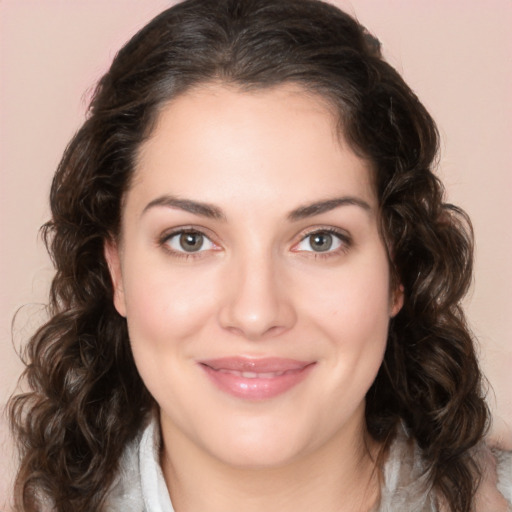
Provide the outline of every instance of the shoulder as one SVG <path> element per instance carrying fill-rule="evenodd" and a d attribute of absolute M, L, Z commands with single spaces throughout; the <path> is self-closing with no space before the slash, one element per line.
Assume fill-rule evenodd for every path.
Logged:
<path fill-rule="evenodd" d="M 401 428 L 391 446 L 383 468 L 383 476 L 380 504 L 376 512 L 392 512 L 398 510 L 414 510 L 418 512 L 447 512 L 445 508 L 438 505 L 439 501 L 430 483 L 429 476 L 420 450 L 414 441 L 408 437 L 405 429 Z M 512 451 L 493 448 L 486 444 L 482 444 L 477 451 L 476 458 L 480 466 L 482 477 L 475 496 L 475 512 L 512 512 Z"/>
<path fill-rule="evenodd" d="M 502 450 L 485 445 L 481 448 L 480 455 L 480 460 L 482 475 L 481 481 L 476 494 L 476 508 L 477 512 L 508 512 L 512 511 L 512 451 Z"/>

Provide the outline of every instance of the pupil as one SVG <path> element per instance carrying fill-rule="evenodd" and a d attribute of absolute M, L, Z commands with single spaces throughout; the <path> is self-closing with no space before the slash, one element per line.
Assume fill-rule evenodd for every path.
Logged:
<path fill-rule="evenodd" d="M 180 237 L 180 245 L 184 251 L 191 252 L 197 251 L 202 247 L 203 241 L 203 235 L 199 233 L 183 233 Z"/>
<path fill-rule="evenodd" d="M 332 237 L 329 233 L 320 233 L 312 236 L 311 243 L 312 248 L 316 251 L 321 252 L 328 251 L 331 247 L 333 242 Z"/>

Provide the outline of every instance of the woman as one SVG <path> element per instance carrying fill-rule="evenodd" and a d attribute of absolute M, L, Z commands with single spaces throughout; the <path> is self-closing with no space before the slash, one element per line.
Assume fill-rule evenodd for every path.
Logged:
<path fill-rule="evenodd" d="M 463 211 L 443 203 L 442 186 L 431 172 L 439 141 L 433 120 L 403 80 L 381 57 L 378 41 L 348 16 L 332 6 L 311 0 L 189 0 L 161 13 L 123 48 L 96 90 L 88 119 L 68 147 L 55 177 L 51 193 L 52 219 L 44 228 L 57 271 L 51 290 L 52 317 L 30 340 L 26 377 L 33 391 L 11 400 L 11 419 L 23 453 L 15 494 L 19 510 L 138 510 L 192 512 L 199 510 L 415 510 L 471 511 L 490 497 L 503 511 L 508 506 L 485 471 L 495 462 L 481 445 L 488 421 L 478 365 L 460 304 L 471 277 L 472 241 L 470 224 Z M 503 486 L 501 461 L 497 473 Z"/>

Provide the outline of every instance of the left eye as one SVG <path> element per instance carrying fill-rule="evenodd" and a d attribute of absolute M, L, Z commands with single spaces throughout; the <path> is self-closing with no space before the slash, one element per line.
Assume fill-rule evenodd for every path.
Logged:
<path fill-rule="evenodd" d="M 212 241 L 202 233 L 195 231 L 182 231 L 172 235 L 167 238 L 166 243 L 171 249 L 177 252 L 194 253 L 213 249 L 214 245 Z"/>
<path fill-rule="evenodd" d="M 308 251 L 321 253 L 324 252 L 331 252 L 340 248 L 343 244 L 343 242 L 340 235 L 326 231 L 317 231 L 306 236 L 296 245 L 296 250 L 301 251 Z"/>

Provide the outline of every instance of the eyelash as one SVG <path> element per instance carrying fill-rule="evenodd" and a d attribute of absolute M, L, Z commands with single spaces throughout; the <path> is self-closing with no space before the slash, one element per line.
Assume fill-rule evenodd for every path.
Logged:
<path fill-rule="evenodd" d="M 302 253 L 307 253 L 315 258 L 327 258 L 335 256 L 348 251 L 352 244 L 351 238 L 346 232 L 330 227 L 318 227 L 303 234 L 300 239 L 293 247 L 297 246 L 309 238 L 319 234 L 328 234 L 334 236 L 340 243 L 340 247 L 330 250 L 326 250 L 325 252 L 317 251 L 292 250 L 293 252 Z M 176 229 L 170 232 L 165 232 L 159 239 L 157 244 L 174 257 L 186 259 L 193 259 L 201 257 L 209 250 L 201 250 L 194 252 L 179 251 L 171 248 L 169 242 L 172 238 L 186 234 L 194 234 L 203 236 L 205 240 L 208 240 L 212 245 L 217 246 L 217 244 L 211 240 L 211 236 L 209 236 L 201 229 L 190 226 Z"/>
<path fill-rule="evenodd" d="M 208 240 L 212 245 L 217 246 L 211 239 L 203 230 L 191 226 L 187 227 L 178 228 L 169 232 L 164 233 L 158 240 L 158 245 L 162 247 L 167 252 L 174 257 L 186 259 L 193 259 L 202 257 L 206 251 L 202 250 L 193 252 L 179 251 L 171 248 L 169 242 L 175 237 L 185 234 L 194 234 L 203 236 L 205 240 Z"/>
<path fill-rule="evenodd" d="M 303 251 L 297 250 L 293 252 L 308 253 L 316 259 L 320 258 L 324 259 L 339 255 L 347 252 L 352 245 L 352 239 L 346 232 L 332 227 L 317 227 L 312 230 L 307 232 L 301 236 L 300 241 L 293 246 L 295 247 L 309 238 L 319 234 L 328 234 L 334 236 L 340 243 L 340 247 L 333 250 L 328 250 L 324 252 L 318 251 Z"/>

